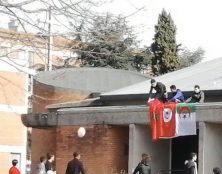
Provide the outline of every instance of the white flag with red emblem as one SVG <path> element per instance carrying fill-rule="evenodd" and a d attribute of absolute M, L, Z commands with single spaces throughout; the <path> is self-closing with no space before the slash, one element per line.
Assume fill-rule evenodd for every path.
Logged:
<path fill-rule="evenodd" d="M 196 109 L 194 104 L 192 103 L 180 103 L 176 105 L 176 132 L 175 136 L 181 136 L 192 135 L 196 135 Z"/>

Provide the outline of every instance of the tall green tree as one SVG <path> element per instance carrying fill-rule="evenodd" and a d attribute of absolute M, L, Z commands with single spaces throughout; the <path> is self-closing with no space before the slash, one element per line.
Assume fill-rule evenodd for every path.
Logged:
<path fill-rule="evenodd" d="M 180 63 L 177 52 L 178 50 L 178 46 L 176 43 L 176 26 L 175 26 L 170 14 L 166 14 L 168 13 L 163 9 L 161 13 L 158 18 L 158 22 L 155 26 L 155 30 L 154 41 L 151 46 L 151 51 L 153 52 L 152 65 L 152 70 L 154 74 L 155 75 L 159 75 L 167 73 L 175 70 L 179 68 Z"/>
<path fill-rule="evenodd" d="M 136 52 L 137 48 L 138 41 L 133 33 L 133 27 L 129 26 L 127 21 L 126 21 L 125 17 L 112 15 L 113 14 L 107 14 L 104 16 L 98 15 L 92 23 L 88 30 L 88 37 L 85 39 L 88 45 L 86 49 L 82 51 L 81 56 L 82 66 L 101 67 L 108 67 L 118 69 L 130 69 L 132 68 L 138 71 L 142 70 L 142 64 L 146 64 L 147 54 L 139 52 L 140 53 Z M 140 58 L 139 62 L 135 62 L 139 60 Z"/>

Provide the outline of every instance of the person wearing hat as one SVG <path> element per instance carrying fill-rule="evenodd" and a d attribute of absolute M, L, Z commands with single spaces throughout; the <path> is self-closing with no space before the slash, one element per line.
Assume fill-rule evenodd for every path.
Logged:
<path fill-rule="evenodd" d="M 151 174 L 151 168 L 149 164 L 148 163 L 151 158 L 147 154 L 143 153 L 142 156 L 141 162 L 139 163 L 133 172 L 133 174 L 137 174 L 135 173 L 139 172 L 139 174 Z"/>
<path fill-rule="evenodd" d="M 153 98 L 156 99 L 161 100 L 159 101 L 166 102 L 167 100 L 167 96 L 166 87 L 163 83 L 159 82 L 155 82 L 157 81 L 155 79 L 151 79 L 151 85 L 149 93 L 149 97 L 148 101 L 149 103 L 152 99 L 151 98 L 151 96 L 154 88 L 156 92 L 157 93 L 155 93 Z"/>

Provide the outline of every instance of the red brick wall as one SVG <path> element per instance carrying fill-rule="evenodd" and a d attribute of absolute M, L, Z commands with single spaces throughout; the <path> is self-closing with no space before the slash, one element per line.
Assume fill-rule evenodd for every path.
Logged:
<path fill-rule="evenodd" d="M 37 165 L 40 161 L 39 160 L 40 156 L 46 156 L 47 152 L 55 154 L 56 152 L 56 128 L 38 129 L 33 128 L 32 130 L 31 141 L 31 159 L 32 163 L 31 168 L 32 174 L 35 174 Z"/>
<path fill-rule="evenodd" d="M 129 138 L 129 133 L 128 126 L 124 127 L 116 126 L 108 126 L 102 125 L 92 126 L 86 126 L 86 135 L 82 138 L 78 138 L 76 133 L 79 126 L 63 126 L 55 128 L 47 129 L 33 129 L 31 137 L 31 150 L 32 170 L 32 174 L 35 174 L 36 169 L 36 165 L 39 161 L 39 157 L 46 154 L 47 152 L 51 152 L 55 154 L 55 168 L 58 174 L 64 174 L 68 162 L 73 158 L 72 155 L 74 151 L 80 151 L 84 165 L 88 174 L 107 174 L 120 173 L 121 170 L 128 170 L 128 149 L 127 149 Z M 63 92 L 59 90 L 50 89 L 43 86 L 34 86 L 34 97 L 33 108 L 34 112 L 42 112 L 46 111 L 45 106 L 49 104 L 68 101 L 75 101 L 87 98 L 86 94 Z"/>
<path fill-rule="evenodd" d="M 71 101 L 76 101 L 81 100 L 86 98 L 90 94 L 81 93 L 77 93 L 68 91 L 63 91 L 58 89 L 50 88 L 44 85 L 39 84 L 41 85 L 35 85 L 33 89 L 33 112 L 44 112 L 48 111 L 45 108 L 47 105 L 57 103 Z M 36 165 L 39 163 L 39 159 L 42 155 L 46 156 L 46 153 L 50 152 L 55 154 L 56 152 L 56 128 L 46 128 L 44 129 L 32 129 L 31 140 L 31 148 L 32 174 L 35 174 L 36 169 Z"/>
<path fill-rule="evenodd" d="M 59 89 L 53 88 L 47 87 L 49 86 L 38 84 L 40 85 L 35 85 L 33 88 L 33 112 L 44 112 L 46 111 L 45 107 L 50 104 L 60 103 L 65 102 L 72 101 L 76 101 L 86 99 L 89 95 L 89 93 L 84 93 L 73 91 L 67 91 Z"/>
<path fill-rule="evenodd" d="M 56 141 L 57 139 L 56 152 L 56 168 L 57 174 L 64 174 L 68 162 L 73 158 L 72 155 L 74 151 L 79 151 L 81 154 L 81 159 L 83 162 L 86 170 L 88 174 L 104 174 L 119 173 L 122 169 L 127 171 L 128 165 L 128 148 L 129 131 L 128 127 L 112 126 L 99 125 L 95 126 L 86 126 L 86 135 L 82 138 L 78 138 L 76 133 L 79 126 L 64 126 L 57 128 L 57 134 Z"/>

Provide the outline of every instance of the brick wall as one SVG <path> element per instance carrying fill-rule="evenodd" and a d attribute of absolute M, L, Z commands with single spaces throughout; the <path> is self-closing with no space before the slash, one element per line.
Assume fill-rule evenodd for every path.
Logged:
<path fill-rule="evenodd" d="M 47 129 L 33 129 L 31 137 L 32 165 L 32 174 L 35 174 L 36 166 L 39 162 L 39 157 L 46 154 L 47 152 L 51 152 L 55 154 L 55 163 L 54 163 L 57 174 L 64 174 L 66 169 L 67 164 L 73 157 L 72 155 L 74 151 L 79 151 L 82 157 L 81 158 L 88 174 L 107 174 L 120 173 L 121 170 L 128 170 L 128 151 L 129 131 L 128 126 L 123 127 L 119 126 L 92 125 L 90 126 L 86 126 L 86 135 L 82 138 L 78 138 L 76 133 L 79 126 L 63 126 L 55 128 Z M 46 111 L 45 106 L 49 104 L 68 101 L 75 101 L 84 99 L 88 97 L 88 94 L 84 94 L 58 90 L 51 88 L 47 88 L 43 86 L 39 85 L 34 87 L 34 97 L 33 108 L 34 112 L 42 112 Z"/>
<path fill-rule="evenodd" d="M 45 107 L 50 104 L 65 102 L 72 101 L 76 101 L 85 99 L 88 97 L 89 93 L 84 93 L 73 91 L 71 91 L 53 88 L 45 85 L 37 84 L 39 85 L 34 85 L 33 90 L 33 112 L 44 112 L 46 111 Z"/>
<path fill-rule="evenodd" d="M 56 168 L 57 174 L 64 174 L 68 162 L 73 158 L 72 155 L 74 151 L 79 151 L 81 154 L 81 159 L 83 162 L 86 170 L 88 174 L 107 174 L 120 173 L 121 170 L 127 170 L 128 166 L 128 144 L 129 132 L 128 127 L 110 126 L 100 125 L 92 126 L 86 126 L 86 135 L 82 138 L 78 138 L 76 133 L 79 126 L 63 126 L 57 128 L 56 147 Z"/>
<path fill-rule="evenodd" d="M 33 89 L 33 112 L 45 112 L 47 111 L 45 107 L 50 104 L 51 104 L 70 101 L 76 101 L 81 100 L 87 98 L 89 94 L 81 93 L 77 93 L 69 91 L 64 91 L 59 89 L 48 87 L 49 86 L 38 84 L 40 85 L 35 85 Z M 39 159 L 42 155 L 44 156 L 49 152 L 56 154 L 56 128 L 34 129 L 36 128 L 32 129 L 31 138 L 31 159 L 32 163 L 31 168 L 32 174 L 35 174 L 36 169 L 36 165 L 39 163 Z"/>
<path fill-rule="evenodd" d="M 32 174 L 35 174 L 37 165 L 40 161 L 39 160 L 40 156 L 46 156 L 47 152 L 55 154 L 56 152 L 56 129 L 54 128 L 41 129 L 37 129 L 33 128 L 32 130 L 31 141 L 31 163 L 32 161 L 31 168 Z"/>

